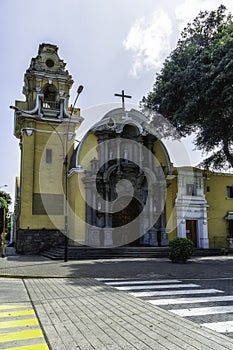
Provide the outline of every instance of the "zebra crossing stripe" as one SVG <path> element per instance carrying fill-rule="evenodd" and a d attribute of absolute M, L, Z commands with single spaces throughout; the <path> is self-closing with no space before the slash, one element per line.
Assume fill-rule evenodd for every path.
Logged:
<path fill-rule="evenodd" d="M 177 288 L 196 288 L 201 286 L 194 284 L 185 284 L 181 285 L 177 284 L 166 284 L 164 285 L 152 285 L 134 286 L 129 286 L 115 287 L 116 289 L 124 291 L 131 290 L 143 290 L 156 289 L 160 289 Z"/>
<path fill-rule="evenodd" d="M 142 281 L 137 280 L 135 281 L 121 281 L 105 282 L 106 285 L 116 286 L 127 285 L 131 285 L 131 284 L 136 285 L 157 284 L 174 283 L 181 283 L 181 281 L 179 280 L 165 280 L 157 281 L 159 280 L 153 281 L 154 280 Z"/>
<path fill-rule="evenodd" d="M 233 321 L 225 321 L 227 322 L 223 322 L 205 323 L 201 324 L 201 326 L 203 326 L 213 330 L 220 333 L 229 333 L 233 332 Z"/>
<path fill-rule="evenodd" d="M 0 349 L 5 350 L 47 350 L 49 349 L 46 343 L 41 329 L 38 321 L 35 314 L 34 310 L 29 308 L 31 306 L 27 305 L 0 305 L 0 310 L 5 310 L 0 312 Z"/>
<path fill-rule="evenodd" d="M 2 348 L 2 350 L 49 350 L 48 346 L 46 344 L 42 343 L 43 344 L 37 344 L 25 346 L 14 347 L 8 348 L 10 347 L 6 348 Z"/>
<path fill-rule="evenodd" d="M 35 314 L 33 310 L 23 310 L 21 311 L 10 311 L 0 312 L 0 318 L 12 317 L 21 316 L 33 315 Z"/>
<path fill-rule="evenodd" d="M 180 309 L 176 309 L 168 310 L 171 312 L 176 314 L 177 315 L 185 317 L 188 316 L 200 316 L 218 314 L 229 313 L 233 313 L 233 305 L 231 306 L 224 306 L 210 307 L 198 308 Z"/>
<path fill-rule="evenodd" d="M 24 305 L 25 306 L 21 305 L 15 305 L 9 304 L 11 305 L 0 305 L 0 310 L 4 310 L 15 309 L 24 309 L 28 307 Z"/>
<path fill-rule="evenodd" d="M 22 327 L 26 327 L 30 326 L 37 325 L 39 324 L 37 319 L 35 318 L 33 318 L 31 319 L 14 320 L 12 321 L 0 322 L 0 329 L 9 328 Z"/>
<path fill-rule="evenodd" d="M 176 295 L 197 294 L 205 294 L 220 293 L 224 293 L 223 291 L 214 289 L 202 289 L 198 290 L 176 290 L 158 291 L 139 292 L 130 292 L 129 294 L 134 296 L 137 297 L 146 297 L 159 296 L 172 295 Z"/>
<path fill-rule="evenodd" d="M 37 330 L 32 329 L 34 330 L 29 330 L 16 332 L 2 333 L 1 334 L 0 343 L 2 343 L 12 341 L 28 339 L 37 338 L 43 337 L 43 333 L 42 333 L 41 329 L 35 329 Z"/>
<path fill-rule="evenodd" d="M 208 297 L 180 298 L 174 299 L 176 298 L 165 299 L 151 300 L 147 300 L 147 302 L 151 303 L 151 304 L 159 306 L 160 305 L 170 305 L 180 304 L 203 303 L 215 302 L 228 301 L 233 301 L 233 295 L 229 296 L 218 296 Z"/>
<path fill-rule="evenodd" d="M 170 305 L 189 304 L 233 301 L 233 295 L 223 296 L 225 295 L 219 296 L 181 297 L 175 298 L 175 295 L 186 295 L 211 294 L 224 293 L 224 291 L 215 289 L 194 289 L 201 286 L 194 284 L 182 284 L 180 280 L 159 280 L 154 281 L 152 280 L 142 281 L 138 280 L 134 281 L 129 281 L 114 279 L 97 279 L 100 281 L 119 290 L 126 291 L 131 295 L 138 297 L 157 297 L 174 295 L 174 298 L 170 298 L 154 300 L 155 299 L 145 300 L 149 303 L 160 306 L 165 305 Z M 177 309 L 170 309 L 169 311 L 182 317 L 195 316 L 200 316 L 233 313 L 233 305 L 226 305 L 228 306 L 201 307 Z M 220 333 L 229 333 L 233 332 L 233 321 L 228 321 L 224 322 L 203 323 L 200 325 Z M 188 289 L 182 289 L 184 288 L 190 288 Z M 160 290 L 162 289 L 168 289 L 166 290 Z"/>

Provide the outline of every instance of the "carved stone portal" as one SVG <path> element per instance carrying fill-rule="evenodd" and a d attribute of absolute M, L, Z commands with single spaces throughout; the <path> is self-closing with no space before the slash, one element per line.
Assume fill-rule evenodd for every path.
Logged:
<path fill-rule="evenodd" d="M 156 137 L 147 133 L 143 135 L 139 132 L 138 128 L 132 123 L 123 128 L 117 130 L 118 126 L 114 121 L 114 126 L 115 130 L 109 128 L 107 123 L 96 128 L 94 132 L 98 140 L 98 159 L 94 158 L 91 161 L 90 168 L 83 179 L 86 191 L 86 244 L 90 246 L 99 247 L 109 247 L 126 245 L 163 246 L 168 245 L 168 237 L 166 229 L 165 209 L 161 207 L 165 204 L 165 199 L 161 201 L 161 197 L 165 197 L 165 192 L 164 185 L 160 178 L 165 176 L 159 172 L 152 160 L 153 144 L 156 139 Z M 148 151 L 143 153 L 137 148 L 137 144 L 142 144 Z M 158 215 L 155 211 L 160 209 Z M 127 141 L 132 139 L 134 143 Z M 152 218 L 156 218 L 153 222 Z"/>

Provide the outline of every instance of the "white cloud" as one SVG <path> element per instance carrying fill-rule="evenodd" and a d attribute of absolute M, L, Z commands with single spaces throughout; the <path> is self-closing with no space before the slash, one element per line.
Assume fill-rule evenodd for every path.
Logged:
<path fill-rule="evenodd" d="M 177 7 L 175 11 L 176 18 L 180 21 L 180 27 L 179 25 L 180 30 L 183 30 L 187 23 L 192 22 L 199 12 L 207 10 L 208 11 L 216 10 L 221 4 L 225 5 L 225 6 L 229 12 L 233 12 L 233 4 L 232 0 L 186 0 L 178 6 Z"/>
<path fill-rule="evenodd" d="M 123 43 L 125 49 L 131 51 L 133 54 L 133 64 L 130 72 L 134 77 L 138 77 L 140 73 L 145 70 L 147 71 L 151 69 L 160 68 L 165 58 L 171 50 L 170 41 L 170 37 L 172 33 L 172 22 L 168 15 L 164 11 L 160 10 L 155 12 L 148 18 L 144 17 L 137 20 L 131 28 L 126 38 Z"/>

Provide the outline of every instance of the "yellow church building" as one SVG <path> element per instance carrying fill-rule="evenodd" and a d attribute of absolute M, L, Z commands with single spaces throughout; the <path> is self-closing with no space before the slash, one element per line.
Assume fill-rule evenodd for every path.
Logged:
<path fill-rule="evenodd" d="M 148 116 L 135 109 L 127 110 L 123 107 L 111 110 L 92 126 L 77 144 L 75 140 L 76 130 L 83 121 L 79 109 L 69 105 L 69 96 L 73 81 L 71 76 L 65 68 L 66 64 L 59 56 L 57 46 L 49 44 L 40 44 L 37 56 L 31 60 L 30 66 L 25 73 L 23 91 L 26 101 L 16 101 L 12 107 L 15 111 L 14 135 L 18 138 L 21 152 L 20 175 L 16 180 L 16 191 L 14 221 L 14 239 L 18 253 L 37 253 L 52 247 L 61 246 L 67 243 L 71 245 L 98 247 L 137 246 L 167 246 L 170 240 L 176 237 L 186 237 L 192 240 L 196 248 L 220 248 L 232 246 L 233 242 L 233 174 L 228 174 L 207 172 L 201 169 L 190 167 L 175 168 L 171 162 L 169 153 L 161 139 L 159 131 L 152 127 Z M 126 96 L 122 90 L 122 99 Z M 78 93 L 82 90 L 80 86 Z"/>

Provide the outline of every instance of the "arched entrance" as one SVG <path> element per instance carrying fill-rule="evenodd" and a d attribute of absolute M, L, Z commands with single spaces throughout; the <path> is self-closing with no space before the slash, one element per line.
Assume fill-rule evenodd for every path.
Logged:
<path fill-rule="evenodd" d="M 113 208 L 114 212 L 112 215 L 113 238 L 113 243 L 120 246 L 125 245 L 139 245 L 140 235 L 140 224 L 139 215 L 142 209 L 140 202 L 136 198 L 132 198 L 127 196 L 123 196 L 115 204 Z"/>

